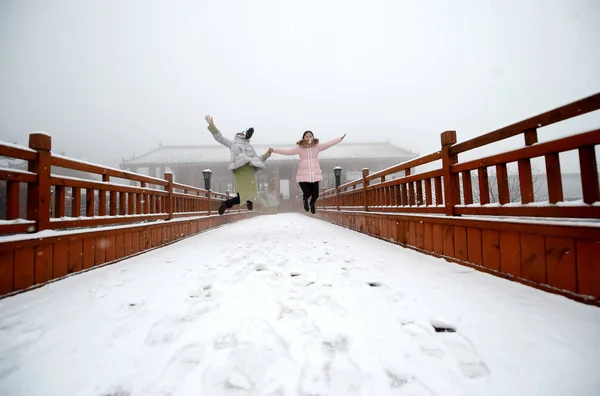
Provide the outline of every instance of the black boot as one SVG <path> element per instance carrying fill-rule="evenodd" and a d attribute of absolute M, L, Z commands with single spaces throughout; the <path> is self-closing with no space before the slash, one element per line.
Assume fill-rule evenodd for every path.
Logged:
<path fill-rule="evenodd" d="M 316 211 L 315 204 L 313 203 L 310 204 L 310 209 L 312 214 L 315 214 Z"/>
<path fill-rule="evenodd" d="M 246 201 L 248 210 L 252 211 L 251 210 L 253 209 L 253 205 L 252 201 L 248 201 L 250 200 Z"/>
<path fill-rule="evenodd" d="M 304 199 L 304 207 L 305 211 L 307 211 L 308 213 L 309 209 L 309 204 L 307 199 Z"/>

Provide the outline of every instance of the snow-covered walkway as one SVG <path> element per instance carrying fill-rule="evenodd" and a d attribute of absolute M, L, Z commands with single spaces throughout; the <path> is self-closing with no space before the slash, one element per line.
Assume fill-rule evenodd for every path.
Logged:
<path fill-rule="evenodd" d="M 299 214 L 278 214 L 234 223 L 122 262 L 62 280 L 30 292 L 0 300 L 0 395 L 90 395 L 95 396 L 218 395 L 448 395 L 597 395 L 600 388 L 600 310 L 434 258 Z M 435 332 L 433 325 L 456 328 L 455 332 Z"/>

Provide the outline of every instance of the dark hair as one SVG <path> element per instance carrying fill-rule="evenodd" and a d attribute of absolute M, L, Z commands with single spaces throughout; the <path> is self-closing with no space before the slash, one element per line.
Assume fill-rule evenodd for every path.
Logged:
<path fill-rule="evenodd" d="M 314 133 L 312 131 L 308 130 L 304 132 L 302 136 L 302 139 L 305 139 L 306 134 L 309 133 L 313 134 L 313 138 L 314 137 Z"/>

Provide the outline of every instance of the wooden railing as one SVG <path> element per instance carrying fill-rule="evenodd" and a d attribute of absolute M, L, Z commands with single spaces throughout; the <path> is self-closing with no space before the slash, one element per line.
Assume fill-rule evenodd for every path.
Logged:
<path fill-rule="evenodd" d="M 324 208 L 335 209 L 388 212 L 444 214 L 448 216 L 465 215 L 522 216 L 570 218 L 600 218 L 600 194 L 597 161 L 594 148 L 600 143 L 600 129 L 595 130 L 543 143 L 538 143 L 538 129 L 571 118 L 600 109 L 600 93 L 465 142 L 457 143 L 456 132 L 451 130 L 441 134 L 441 150 L 371 174 L 364 168 L 362 179 L 343 184 L 339 187 L 323 191 L 321 204 Z M 560 154 L 572 150 L 578 150 L 583 197 L 581 201 L 564 205 Z M 518 135 L 523 135 L 525 147 L 495 155 L 460 163 L 459 154 Z M 548 202 L 535 202 L 531 161 L 537 158 L 544 158 Z M 510 195 L 508 166 L 516 162 L 519 202 L 512 202 Z M 433 164 L 439 162 L 437 169 L 414 173 L 416 167 Z M 490 190 L 497 191 L 497 202 L 490 202 Z M 488 177 L 489 167 L 496 176 L 492 178 Z"/>
<path fill-rule="evenodd" d="M 209 215 L 215 212 L 221 200 L 228 195 L 174 182 L 172 173 L 165 173 L 165 179 L 157 178 L 76 160 L 51 153 L 51 137 L 41 133 L 30 134 L 29 148 L 0 143 L 0 156 L 27 161 L 28 171 L 0 168 L 0 180 L 6 181 L 6 219 L 0 223 L 0 234 L 28 233 L 51 229 L 65 229 L 164 220 L 195 215 Z M 53 174 L 51 170 L 58 168 L 84 172 L 90 175 L 98 175 L 99 181 Z M 24 212 L 22 206 L 26 206 L 26 219 L 21 218 L 20 213 Z M 131 184 L 114 183 L 115 178 Z M 21 184 L 26 184 L 26 189 L 21 188 Z"/>
<path fill-rule="evenodd" d="M 600 109 L 600 93 L 589 97 L 487 134 L 459 143 L 454 130 L 441 133 L 441 150 L 371 174 L 364 168 L 362 178 L 323 192 L 317 216 L 331 222 L 423 252 L 548 291 L 600 306 L 600 262 L 597 258 L 600 244 L 600 195 L 596 149 L 600 142 L 600 129 L 541 143 L 538 142 L 538 129 Z M 581 197 L 567 199 L 562 182 L 565 176 L 561 170 L 561 154 L 571 151 L 578 152 Z M 519 135 L 524 137 L 523 147 L 473 160 L 459 162 L 459 155 Z M 546 172 L 532 173 L 532 161 L 543 162 Z M 517 174 L 509 175 L 509 165 L 516 169 Z M 539 191 L 541 184 L 547 191 Z"/>

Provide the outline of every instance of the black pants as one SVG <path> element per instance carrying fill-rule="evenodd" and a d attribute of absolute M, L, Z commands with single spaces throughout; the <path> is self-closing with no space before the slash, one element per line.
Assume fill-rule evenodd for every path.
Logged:
<path fill-rule="evenodd" d="M 235 205 L 239 205 L 241 201 L 240 199 L 239 192 L 235 197 L 227 199 L 225 202 L 227 208 L 230 208 Z"/>
<path fill-rule="evenodd" d="M 310 204 L 314 206 L 314 205 L 318 198 L 319 192 L 319 182 L 299 182 L 300 187 L 302 190 L 303 194 L 303 198 L 306 202 L 310 197 Z"/>

